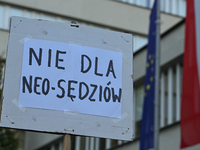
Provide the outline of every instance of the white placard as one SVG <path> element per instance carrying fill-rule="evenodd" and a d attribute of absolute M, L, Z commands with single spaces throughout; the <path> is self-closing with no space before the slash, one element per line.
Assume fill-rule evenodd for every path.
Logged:
<path fill-rule="evenodd" d="M 48 41 L 32 39 L 25 39 L 24 46 L 20 89 L 19 100 L 19 107 L 26 107 L 55 110 L 76 112 L 80 113 L 103 116 L 109 117 L 120 118 L 121 116 L 122 90 L 122 54 L 119 52 L 110 51 L 101 49 L 66 43 Z"/>
<path fill-rule="evenodd" d="M 0 127 L 37 131 L 42 132 L 59 133 L 88 136 L 121 140 L 132 140 L 134 136 L 134 120 L 133 81 L 133 67 L 132 34 L 118 32 L 80 25 L 76 26 L 72 26 L 71 22 L 67 22 L 63 23 L 23 18 L 24 17 L 11 17 L 9 41 L 5 69 L 5 74 L 2 101 L 2 107 L 0 106 Z"/>

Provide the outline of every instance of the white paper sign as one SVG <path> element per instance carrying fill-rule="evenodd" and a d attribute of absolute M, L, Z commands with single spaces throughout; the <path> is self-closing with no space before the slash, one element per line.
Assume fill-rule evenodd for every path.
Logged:
<path fill-rule="evenodd" d="M 24 47 L 22 67 L 19 100 L 19 106 L 26 107 L 55 110 L 75 112 L 109 117 L 120 118 L 121 116 L 122 90 L 122 53 L 96 48 L 83 46 L 66 43 L 48 41 L 32 39 L 25 39 L 24 43 Z"/>

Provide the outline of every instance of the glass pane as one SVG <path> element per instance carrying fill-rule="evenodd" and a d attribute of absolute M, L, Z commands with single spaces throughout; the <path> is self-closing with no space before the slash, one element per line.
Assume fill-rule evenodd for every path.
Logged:
<path fill-rule="evenodd" d="M 136 52 L 138 50 L 147 44 L 147 38 L 146 37 L 136 36 L 135 35 L 134 41 L 135 39 L 134 43 L 135 45 L 134 46 Z"/>
<path fill-rule="evenodd" d="M 181 4 L 182 2 L 181 7 L 181 16 L 186 16 L 186 0 L 182 0 Z"/>
<path fill-rule="evenodd" d="M 75 149 L 75 136 L 72 136 L 71 134 L 71 148 L 72 150 Z"/>
<path fill-rule="evenodd" d="M 68 22 L 70 20 L 63 18 L 62 17 L 61 22 Z"/>
<path fill-rule="evenodd" d="M 130 5 L 131 4 L 134 4 L 134 0 L 129 0 Z"/>
<path fill-rule="evenodd" d="M 117 146 L 118 144 L 118 140 L 111 140 L 111 147 Z"/>
<path fill-rule="evenodd" d="M 172 0 L 171 7 L 171 13 L 175 15 L 179 14 L 178 13 L 178 0 Z"/>
<path fill-rule="evenodd" d="M 133 52 L 137 51 L 136 50 L 135 45 L 135 36 L 133 34 Z"/>
<path fill-rule="evenodd" d="M 136 106 L 135 110 L 136 108 L 136 113 L 135 120 L 137 121 L 141 120 L 142 116 L 143 105 L 144 97 L 144 85 L 141 86 L 135 89 L 136 99 Z"/>
<path fill-rule="evenodd" d="M 43 18 L 44 20 L 55 21 L 56 21 L 56 18 L 52 16 L 48 15 L 44 15 Z"/>
<path fill-rule="evenodd" d="M 31 12 L 26 10 L 24 16 L 24 17 L 29 18 L 31 18 Z"/>
<path fill-rule="evenodd" d="M 101 150 L 105 149 L 105 147 L 106 139 L 102 138 L 100 138 L 100 142 L 99 147 L 100 145 L 99 149 Z"/>
<path fill-rule="evenodd" d="M 9 15 L 10 17 L 15 16 L 23 16 L 23 10 L 15 8 L 10 8 L 10 12 Z"/>
<path fill-rule="evenodd" d="M 36 19 L 42 19 L 42 18 L 41 14 L 35 12 L 33 13 L 31 18 Z"/>
<path fill-rule="evenodd" d="M 165 0 L 161 0 L 161 11 L 163 11 L 164 13 L 165 9 Z"/>
<path fill-rule="evenodd" d="M 140 0 L 139 4 L 141 5 L 139 6 L 147 7 L 147 0 Z"/>
<path fill-rule="evenodd" d="M 135 113 L 135 121 L 136 119 L 135 128 L 135 133 L 136 137 L 138 137 L 140 133 L 141 121 L 143 109 L 144 93 L 144 85 L 140 86 L 135 89 L 135 97 L 136 95 L 135 104 L 136 105 L 135 108 L 136 112 Z"/>
<path fill-rule="evenodd" d="M 81 150 L 85 150 L 85 141 L 86 143 L 85 137 L 81 137 L 81 141 L 80 148 Z"/>
<path fill-rule="evenodd" d="M 59 150 L 59 143 L 56 143 L 55 146 L 55 150 Z"/>

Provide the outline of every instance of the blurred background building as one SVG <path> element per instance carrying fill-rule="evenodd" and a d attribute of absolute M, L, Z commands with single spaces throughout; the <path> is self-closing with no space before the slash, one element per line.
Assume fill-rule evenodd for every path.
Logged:
<path fill-rule="evenodd" d="M 20 16 L 35 19 L 40 19 L 63 22 L 68 21 L 76 21 L 78 24 L 88 26 L 129 33 L 133 34 L 133 49 L 134 83 L 135 119 L 135 138 L 132 142 L 91 137 L 75 136 L 71 136 L 71 149 L 74 150 L 123 150 L 138 150 L 139 146 L 140 126 L 143 106 L 144 86 L 144 80 L 146 65 L 146 56 L 147 40 L 149 24 L 149 16 L 154 0 L 55 0 L 0 0 L 0 70 L 1 68 L 0 88 L 2 88 L 4 67 L 6 59 L 6 55 L 9 33 L 10 16 Z M 160 97 L 160 150 L 178 150 L 180 143 L 180 109 L 182 77 L 183 58 L 184 46 L 184 21 L 186 4 L 186 0 L 161 0 L 161 22 L 161 56 Z M 20 139 L 20 143 L 19 150 L 62 150 L 63 144 L 63 135 L 40 133 L 28 131 L 18 131 Z M 191 150 L 196 149 L 200 147 L 192 147 Z"/>

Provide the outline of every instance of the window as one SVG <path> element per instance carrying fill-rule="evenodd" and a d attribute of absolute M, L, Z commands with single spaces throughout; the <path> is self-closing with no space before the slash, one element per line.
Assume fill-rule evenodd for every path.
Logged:
<path fill-rule="evenodd" d="M 142 85 L 134 89 L 135 91 L 135 123 L 136 121 L 135 126 L 135 133 L 136 137 L 138 137 L 140 133 L 140 129 L 142 116 L 143 107 L 144 95 L 144 85 Z"/>
<path fill-rule="evenodd" d="M 139 35 L 133 35 L 133 52 L 135 52 L 147 44 L 147 37 L 137 36 Z"/>
<path fill-rule="evenodd" d="M 161 11 L 175 15 L 183 16 L 183 17 L 185 16 L 186 2 L 185 0 L 161 0 Z M 142 7 L 151 8 L 152 8 L 154 0 L 117 0 L 115 1 L 120 1 L 126 3 L 132 4 L 134 5 L 138 5 Z"/>
<path fill-rule="evenodd" d="M 181 63 L 177 63 L 176 65 L 170 66 L 165 70 L 164 69 L 161 73 L 160 82 L 160 126 L 161 128 L 172 124 L 178 121 L 180 121 L 180 105 L 181 93 L 182 69 L 182 65 Z M 136 137 L 139 136 L 143 109 L 144 86 L 145 85 L 140 85 L 134 89 L 135 91 L 135 133 Z"/>

